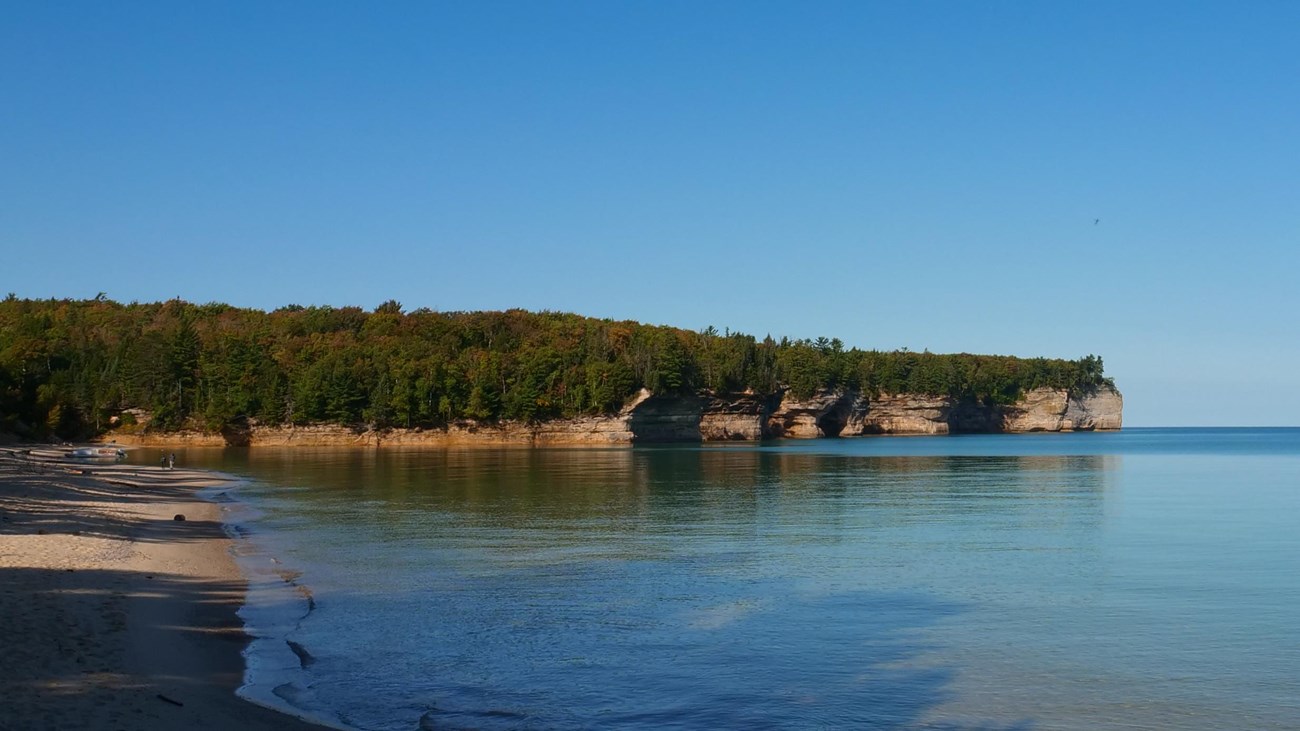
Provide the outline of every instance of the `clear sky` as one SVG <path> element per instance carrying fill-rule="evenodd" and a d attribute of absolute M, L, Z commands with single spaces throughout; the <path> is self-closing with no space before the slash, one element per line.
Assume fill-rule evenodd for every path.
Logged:
<path fill-rule="evenodd" d="M 0 290 L 19 296 L 214 301 L 264 309 L 291 303 L 375 306 L 393 297 L 410 309 L 553 309 L 700 329 L 711 324 L 761 335 L 837 336 L 854 347 L 1075 357 L 1097 352 L 1126 395 L 1126 426 L 1300 424 L 1300 3 L 556 2 L 343 2 L 40 2 L 0 6 Z"/>

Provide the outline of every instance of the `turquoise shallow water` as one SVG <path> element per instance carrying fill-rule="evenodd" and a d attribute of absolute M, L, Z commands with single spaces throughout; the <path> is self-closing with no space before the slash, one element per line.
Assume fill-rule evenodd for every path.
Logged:
<path fill-rule="evenodd" d="M 249 695 L 366 729 L 763 729 L 807 728 L 960 729 L 1300 729 L 1300 430 L 1137 429 L 1111 434 L 874 438 L 744 445 L 588 450 L 189 450 L 181 460 L 250 477 L 232 517 L 246 534 L 244 564 L 256 580 L 245 619 L 260 638 L 250 649 Z"/>

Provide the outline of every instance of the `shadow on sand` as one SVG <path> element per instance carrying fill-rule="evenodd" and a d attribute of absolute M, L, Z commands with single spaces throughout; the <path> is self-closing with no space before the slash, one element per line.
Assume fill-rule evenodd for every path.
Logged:
<path fill-rule="evenodd" d="M 175 519 L 176 513 L 155 518 L 138 517 L 139 511 L 114 509 L 156 503 L 193 503 L 195 488 L 194 481 L 169 479 L 159 471 L 141 476 L 123 471 L 83 474 L 65 469 L 31 472 L 0 464 L 0 535 L 58 534 L 151 542 L 174 543 L 223 537 L 222 524 L 213 520 Z M 69 508 L 73 503 L 93 503 L 94 511 Z"/>
<path fill-rule="evenodd" d="M 235 613 L 244 597 L 245 581 L 201 581 L 173 575 L 111 570 L 59 570 L 28 568 L 0 568 L 0 625 L 7 640 L 0 680 L 0 729 L 53 728 L 260 728 L 305 728 L 297 721 L 250 705 L 233 695 L 243 678 L 242 649 L 248 640 Z"/>

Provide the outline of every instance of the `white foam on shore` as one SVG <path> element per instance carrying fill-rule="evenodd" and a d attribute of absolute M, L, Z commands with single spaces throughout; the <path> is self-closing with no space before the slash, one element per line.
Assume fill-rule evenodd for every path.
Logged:
<path fill-rule="evenodd" d="M 243 685 L 235 692 L 244 700 L 308 722 L 345 731 L 358 731 L 323 708 L 314 694 L 311 673 L 290 644 L 290 637 L 310 615 L 316 605 L 310 589 L 299 581 L 300 572 L 283 564 L 251 525 L 262 517 L 262 513 L 239 494 L 239 489 L 250 486 L 250 481 L 232 477 L 233 483 L 201 491 L 202 498 L 220 504 L 224 530 L 231 540 L 231 552 L 248 585 L 245 600 L 238 612 L 250 641 L 243 651 L 245 666 Z"/>

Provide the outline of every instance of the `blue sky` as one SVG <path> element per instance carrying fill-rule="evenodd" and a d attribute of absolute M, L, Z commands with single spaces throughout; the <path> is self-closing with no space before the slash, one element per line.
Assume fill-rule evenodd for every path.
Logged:
<path fill-rule="evenodd" d="M 0 289 L 26 297 L 181 298 L 266 308 L 292 303 L 374 306 L 388 299 L 444 310 L 527 308 L 797 337 L 837 336 L 855 347 L 1064 356 L 1099 353 L 1124 392 L 1129 426 L 1297 424 L 1300 302 L 1300 143 L 1300 3 L 487 3 L 7 3 L 0 13 Z"/>

